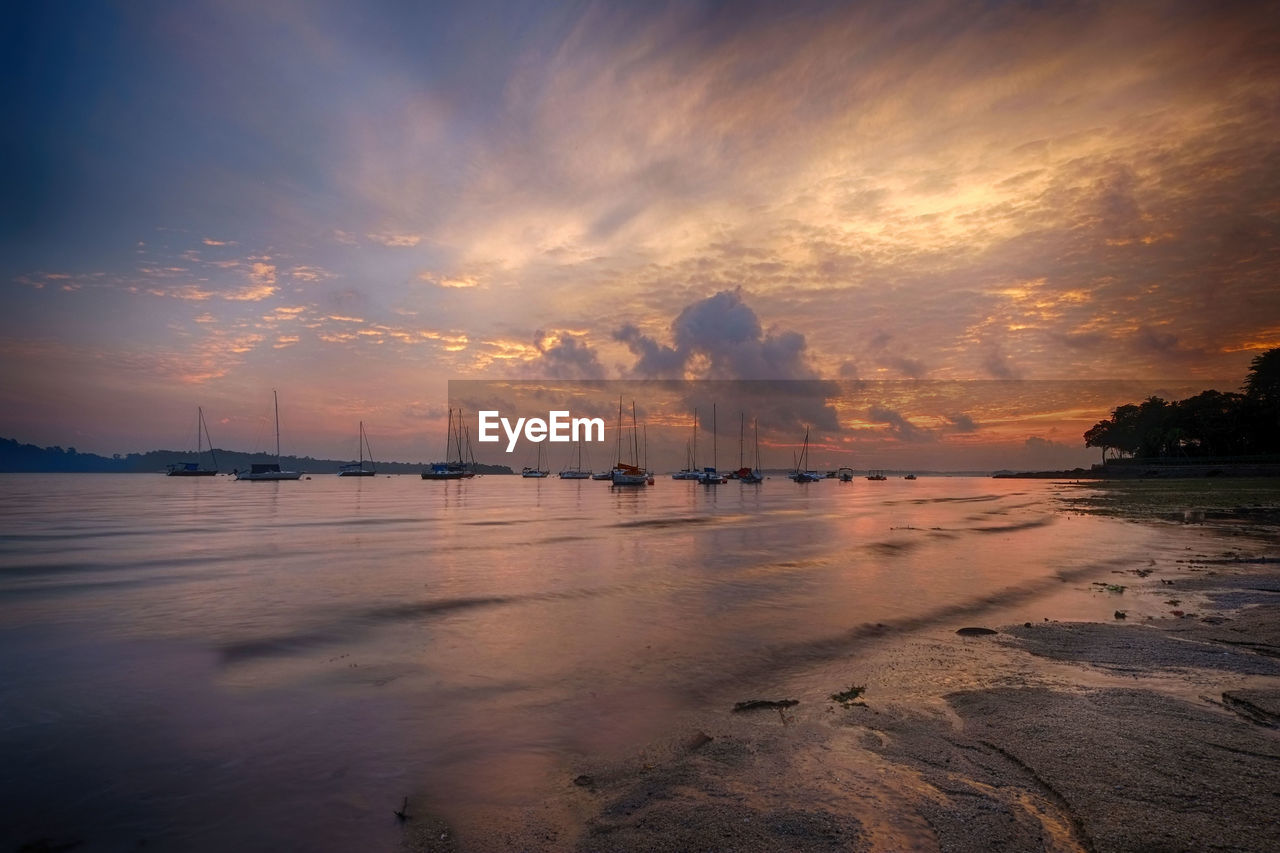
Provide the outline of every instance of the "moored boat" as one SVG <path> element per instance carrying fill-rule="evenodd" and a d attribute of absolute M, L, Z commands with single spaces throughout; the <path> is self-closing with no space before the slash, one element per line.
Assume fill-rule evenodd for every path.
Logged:
<path fill-rule="evenodd" d="M 252 463 L 249 471 L 234 471 L 236 480 L 253 481 L 279 481 L 298 480 L 301 476 L 300 472 L 281 469 L 279 417 L 278 412 L 278 393 L 273 388 L 273 400 L 275 416 L 276 462 L 272 463 Z"/>
<path fill-rule="evenodd" d="M 359 424 L 358 436 L 359 456 L 359 462 L 341 466 L 337 475 L 341 477 L 372 477 L 376 475 L 376 469 L 373 462 L 371 448 L 369 448 L 368 468 L 365 467 L 364 450 L 369 447 L 363 427 L 362 420 Z"/>
<path fill-rule="evenodd" d="M 183 477 L 202 476 L 214 476 L 218 473 L 216 457 L 203 415 L 202 408 L 198 406 L 197 437 L 197 458 L 195 462 L 172 463 L 166 466 L 166 476 L 179 476 Z M 201 465 L 199 458 L 202 454 L 202 435 L 209 438 L 209 449 L 213 466 L 212 468 L 206 468 Z"/>

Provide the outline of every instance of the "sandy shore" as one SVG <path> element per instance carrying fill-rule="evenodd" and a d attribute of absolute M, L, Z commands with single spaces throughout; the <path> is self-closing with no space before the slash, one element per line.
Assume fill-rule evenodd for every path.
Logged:
<path fill-rule="evenodd" d="M 1280 548 L 1271 530 L 1235 539 L 1231 556 L 1200 556 L 1126 571 L 1117 604 L 1145 601 L 1160 615 L 1130 613 L 1109 623 L 1054 622 L 1037 613 L 984 636 L 958 636 L 953 630 L 886 636 L 860 648 L 856 660 L 840 661 L 774 686 L 768 695 L 743 695 L 737 699 L 797 699 L 797 705 L 733 712 L 729 698 L 717 712 L 682 722 L 669 740 L 619 760 L 566 763 L 559 796 L 518 814 L 478 815 L 448 823 L 424 816 L 405 822 L 404 849 L 417 851 L 562 850 L 597 851 L 1068 850 L 1280 850 L 1280 637 Z M 843 703 L 830 697 L 853 684 L 867 686 L 861 699 Z"/>

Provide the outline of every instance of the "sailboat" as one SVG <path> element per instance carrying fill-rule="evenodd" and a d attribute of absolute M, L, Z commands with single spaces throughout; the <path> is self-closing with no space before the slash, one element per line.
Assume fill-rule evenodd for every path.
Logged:
<path fill-rule="evenodd" d="M 624 463 L 621 458 L 622 420 L 622 399 L 620 395 L 618 413 L 618 431 L 616 439 L 618 461 L 611 471 L 611 480 L 614 486 L 641 486 L 646 485 L 649 479 L 647 472 L 638 464 L 638 437 L 636 427 L 635 406 L 633 401 L 633 413 L 631 459 L 631 463 Z"/>
<path fill-rule="evenodd" d="M 725 476 L 718 473 L 716 466 L 717 462 L 717 436 L 716 413 L 715 403 L 713 406 L 713 466 L 703 468 L 702 472 L 698 475 L 698 480 L 701 484 L 710 486 L 724 484 L 726 480 Z"/>
<path fill-rule="evenodd" d="M 697 468 L 696 461 L 697 417 L 696 407 L 693 411 L 693 430 L 692 445 L 686 445 L 686 467 L 672 474 L 672 479 L 681 480 L 699 480 L 700 473 Z"/>
<path fill-rule="evenodd" d="M 197 440 L 197 458 L 196 462 L 174 463 L 167 465 L 167 476 L 213 476 L 218 473 L 217 468 L 216 457 L 203 415 L 202 408 L 198 407 Z M 198 459 L 202 454 L 202 434 L 209 439 L 209 445 L 213 468 L 202 468 Z"/>
<path fill-rule="evenodd" d="M 273 398 L 275 414 L 276 463 L 252 463 L 250 472 L 236 471 L 235 476 L 237 480 L 255 481 L 269 481 L 298 480 L 301 476 L 300 472 L 282 470 L 280 464 L 280 442 L 278 408 L 278 394 L 273 388 Z"/>
<path fill-rule="evenodd" d="M 455 428 L 452 407 L 448 412 L 445 463 L 432 463 L 431 468 L 421 471 L 421 478 L 425 480 L 450 480 L 474 477 L 474 459 L 471 453 L 469 434 L 465 429 L 463 414 L 460 408 Z M 466 441 L 466 457 L 463 448 L 464 437 Z M 456 460 L 453 456 L 455 449 L 456 450 Z"/>
<path fill-rule="evenodd" d="M 557 476 L 562 479 L 590 479 L 593 477 L 591 470 L 583 468 L 582 459 L 582 440 L 577 441 L 577 462 L 576 467 L 572 467 L 561 470 Z"/>
<path fill-rule="evenodd" d="M 816 482 L 824 478 L 815 471 L 807 470 L 808 460 L 808 452 L 809 430 L 807 427 L 806 430 L 803 447 L 800 455 L 796 462 L 796 469 L 788 477 L 798 483 L 805 483 Z"/>
<path fill-rule="evenodd" d="M 545 478 L 549 476 L 549 470 L 545 467 L 544 456 L 544 448 L 542 442 L 537 442 L 537 459 L 534 467 L 524 467 L 520 475 L 525 478 Z"/>
<path fill-rule="evenodd" d="M 754 467 L 750 468 L 741 467 L 738 473 L 739 475 L 738 479 L 743 483 L 750 484 L 757 484 L 762 482 L 764 478 L 761 469 L 758 440 L 758 418 L 753 421 L 753 427 L 755 444 L 754 457 Z"/>
<path fill-rule="evenodd" d="M 371 477 L 377 475 L 373 464 L 371 448 L 369 448 L 363 425 L 362 420 L 359 424 L 358 440 L 360 459 L 358 463 L 347 464 L 340 467 L 337 476 L 346 477 Z M 364 450 L 369 449 L 369 468 L 365 467 Z"/>

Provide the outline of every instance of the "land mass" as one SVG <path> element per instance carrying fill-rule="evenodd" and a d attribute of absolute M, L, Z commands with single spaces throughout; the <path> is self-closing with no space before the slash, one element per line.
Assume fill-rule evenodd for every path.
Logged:
<path fill-rule="evenodd" d="M 0 437 L 0 473 L 162 473 L 168 464 L 197 461 L 196 454 L 190 451 L 155 450 L 144 453 L 115 454 L 111 457 L 79 452 L 73 447 L 65 449 L 59 446 L 44 448 Z M 229 474 L 233 469 L 246 470 L 254 463 L 275 462 L 276 458 L 271 454 L 215 449 L 219 471 Z M 349 464 L 356 460 L 315 459 L 311 457 L 281 456 L 280 463 L 287 469 L 317 474 L 336 473 L 342 465 Z M 375 466 L 379 474 L 417 474 L 432 463 L 415 463 L 376 461 Z M 474 469 L 481 474 L 513 474 L 510 466 L 477 464 Z M 207 451 L 200 462 L 208 467 L 210 458 Z"/>

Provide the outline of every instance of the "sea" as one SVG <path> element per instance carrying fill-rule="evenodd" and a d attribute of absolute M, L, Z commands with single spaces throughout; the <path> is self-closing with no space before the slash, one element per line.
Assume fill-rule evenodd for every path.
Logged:
<path fill-rule="evenodd" d="M 942 633 L 1043 613 L 1059 618 L 1111 619 L 1117 598 L 1098 591 L 1117 571 L 1188 548 L 1165 527 L 1079 513 L 1071 501 L 1093 486 L 1047 481 L 952 477 L 796 484 L 783 477 L 713 487 L 661 478 L 652 487 L 494 476 L 438 483 L 408 476 L 347 479 L 323 474 L 281 483 L 137 475 L 0 475 L 0 848 L 101 850 L 395 850 L 402 830 L 396 810 L 451 817 L 462 812 L 527 808 L 570 782 L 576 765 L 596 758 L 634 755 L 692 714 L 728 711 L 735 699 L 769 695 L 810 666 L 857 655 L 860 643 L 887 633 Z"/>

